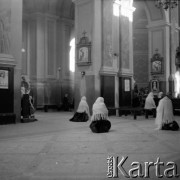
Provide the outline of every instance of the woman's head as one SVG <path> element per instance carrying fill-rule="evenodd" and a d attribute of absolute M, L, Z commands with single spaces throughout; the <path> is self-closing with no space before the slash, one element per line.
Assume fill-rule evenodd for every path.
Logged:
<path fill-rule="evenodd" d="M 86 97 L 84 95 L 81 99 L 81 100 L 86 101 Z"/>
<path fill-rule="evenodd" d="M 167 91 L 166 96 L 171 99 L 172 97 L 172 93 L 170 92 L 168 92 Z"/>
<path fill-rule="evenodd" d="M 148 95 L 148 97 L 152 97 L 153 99 L 154 95 L 153 92 L 150 92 Z"/>
<path fill-rule="evenodd" d="M 96 103 L 104 103 L 104 98 L 103 97 L 99 97 L 96 99 Z"/>
<path fill-rule="evenodd" d="M 163 92 L 159 92 L 158 94 L 158 98 L 162 98 L 163 96 Z"/>

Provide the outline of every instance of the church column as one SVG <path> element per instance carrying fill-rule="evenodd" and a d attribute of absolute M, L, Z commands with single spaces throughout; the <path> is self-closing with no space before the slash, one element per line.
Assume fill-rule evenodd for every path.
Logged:
<path fill-rule="evenodd" d="M 97 97 L 100 96 L 100 80 L 99 71 L 101 66 L 102 60 L 101 54 L 102 52 L 102 47 L 101 42 L 102 44 L 101 36 L 102 38 L 101 29 L 101 11 L 102 13 L 101 7 L 102 1 L 100 0 L 74 0 L 75 6 L 75 26 L 76 48 L 76 57 L 75 80 L 75 108 L 78 104 L 80 99 L 83 95 L 87 97 L 87 100 L 91 110 L 92 105 Z M 81 38 L 83 38 L 84 37 L 91 45 L 87 46 L 90 47 L 88 53 L 89 51 L 88 61 L 90 62 L 81 63 L 77 63 L 78 61 L 78 53 L 79 48 L 77 48 Z M 84 72 L 86 73 L 82 76 L 83 71 Z"/>
<path fill-rule="evenodd" d="M 37 96 L 36 101 L 37 99 L 37 106 L 45 104 L 47 100 L 46 94 L 47 94 L 46 86 L 44 80 L 46 72 L 47 71 L 45 67 L 46 57 L 47 57 L 46 55 L 47 51 L 45 49 L 45 43 L 47 43 L 46 39 L 47 37 L 47 35 L 45 29 L 45 18 L 44 16 L 40 14 L 37 14 L 35 15 L 36 21 L 36 58 L 34 61 L 37 61 L 35 62 L 36 68 L 36 74 L 35 78 L 36 80 Z M 33 60 L 31 58 L 31 63 Z"/>
<path fill-rule="evenodd" d="M 94 98 L 98 98 L 96 97 L 100 96 L 100 78 L 99 73 L 101 65 L 102 53 L 102 14 L 101 16 L 102 11 L 102 7 L 101 0 L 94 0 L 94 10 L 93 27 L 93 33 L 92 40 L 93 44 L 92 49 L 92 60 L 96 63 L 93 63 L 94 74 L 95 78 L 95 91 Z"/>
<path fill-rule="evenodd" d="M 170 23 L 171 27 L 171 40 L 170 38 L 171 42 L 171 49 L 170 47 L 171 53 L 171 72 L 173 79 L 172 84 L 172 88 L 170 90 L 175 98 L 176 94 L 175 89 L 176 78 L 175 80 L 176 66 L 176 50 L 179 45 L 179 32 L 180 28 L 178 24 L 180 18 L 179 15 L 178 11 L 179 11 L 178 7 L 175 8 L 171 9 L 169 9 L 169 10 L 171 21 L 170 19 L 171 25 Z"/>
<path fill-rule="evenodd" d="M 133 42 L 132 27 L 133 17 L 133 13 L 135 9 L 132 5 L 133 5 L 133 0 L 122 0 L 120 3 L 120 28 L 119 33 L 120 38 L 119 45 L 120 43 L 119 49 L 120 47 L 119 66 L 119 105 L 122 106 L 131 106 L 132 92 L 133 87 L 134 83 L 133 74 Z"/>
<path fill-rule="evenodd" d="M 44 87 L 45 67 L 45 22 L 45 18 L 42 14 L 38 13 L 40 14 L 34 13 L 36 14 L 32 14 L 29 18 L 29 26 L 28 24 L 29 32 L 28 46 L 29 50 L 28 61 L 30 62 L 29 65 L 29 75 L 31 86 L 31 90 L 33 93 L 34 99 L 36 100 L 35 105 L 36 106 L 43 105 L 44 103 L 44 92 L 45 94 Z"/>
<path fill-rule="evenodd" d="M 92 42 L 91 53 L 91 60 L 90 64 L 82 66 L 77 63 L 76 68 L 76 90 L 76 103 L 78 104 L 79 100 L 82 95 L 80 85 L 84 79 L 81 79 L 81 72 L 85 71 L 86 93 L 83 94 L 86 95 L 91 105 L 98 96 L 103 96 L 105 100 L 106 106 L 118 106 L 119 101 L 115 98 L 119 96 L 119 92 L 123 98 L 123 94 L 118 90 L 119 86 L 124 82 L 123 89 L 126 84 L 126 91 L 131 94 L 131 81 L 133 73 L 132 45 L 132 14 L 134 9 L 132 6 L 132 0 L 124 1 L 117 7 L 121 6 L 121 16 L 116 19 L 113 13 L 113 1 L 105 0 L 96 0 L 92 1 L 88 0 L 83 1 L 81 0 L 76 0 L 75 3 L 76 13 L 75 17 L 76 37 L 76 43 L 78 44 L 83 37 L 88 39 Z M 119 85 L 119 75 L 124 78 L 122 83 Z M 76 62 L 78 60 L 78 56 L 76 56 Z M 77 48 L 76 55 L 79 53 Z M 85 30 L 85 36 L 82 34 Z M 124 13 L 128 10 L 128 14 Z M 128 99 L 130 103 L 131 103 L 131 99 Z"/>
<path fill-rule="evenodd" d="M 5 114 L 1 118 L 1 123 L 7 123 L 20 122 L 21 110 L 21 95 L 20 91 L 21 73 L 21 68 L 22 62 L 21 58 L 22 40 L 22 0 L 7 0 L 5 1 L 1 1 L 0 8 L 0 72 L 1 76 L 0 85 L 0 114 Z M 13 118 L 12 114 L 16 115 L 16 119 Z"/>
<path fill-rule="evenodd" d="M 61 33 L 59 33 L 60 43 L 60 47 L 62 48 L 61 57 L 61 65 L 60 65 L 62 68 L 61 72 L 62 78 L 61 76 L 62 90 L 62 98 L 66 93 L 69 94 L 70 98 L 73 98 L 73 93 L 72 95 L 73 90 L 72 86 L 73 82 L 73 77 L 70 75 L 72 75 L 70 71 L 70 49 L 71 51 L 70 41 L 71 41 L 74 34 L 73 33 L 73 28 L 74 24 L 73 21 L 65 18 L 60 18 L 59 21 L 59 27 L 61 31 Z"/>
<path fill-rule="evenodd" d="M 58 67 L 56 67 L 57 60 L 56 55 L 57 57 L 56 44 L 56 27 L 57 17 L 50 14 L 38 13 L 34 13 L 28 17 L 29 23 L 29 37 L 28 41 L 29 47 L 29 54 L 28 58 L 30 63 L 29 70 L 30 81 L 33 94 L 36 101 L 35 103 L 38 108 L 45 105 L 54 105 L 58 104 L 60 100 L 57 97 L 58 91 L 57 86 L 57 75 Z"/>

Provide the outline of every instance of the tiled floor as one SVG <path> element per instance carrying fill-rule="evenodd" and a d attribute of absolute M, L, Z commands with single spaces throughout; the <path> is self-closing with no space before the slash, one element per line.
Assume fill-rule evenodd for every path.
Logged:
<path fill-rule="evenodd" d="M 172 168 L 172 165 L 166 166 L 169 161 L 174 162 L 177 166 L 177 171 L 180 175 L 180 131 L 175 132 L 169 131 L 158 131 L 154 130 L 154 118 L 145 119 L 144 116 L 138 116 L 136 121 L 132 116 L 125 116 L 119 117 L 111 116 L 110 119 L 112 127 L 109 133 L 95 134 L 90 131 L 89 126 L 90 122 L 84 122 L 78 123 L 68 121 L 73 114 L 72 112 L 49 112 L 47 113 L 41 112 L 36 113 L 37 122 L 11 125 L 0 125 L 0 180 L 85 180 L 101 180 L 108 179 L 107 174 L 108 169 L 107 158 L 110 156 L 119 157 L 119 163 L 123 155 L 128 157 L 123 166 L 124 170 L 128 173 L 130 169 L 137 167 L 137 161 L 142 168 L 142 173 L 145 173 L 145 162 L 156 162 L 158 157 L 165 165 L 160 167 L 160 172 L 164 177 L 160 179 L 167 179 L 163 173 L 168 168 Z M 155 174 L 156 169 L 153 165 L 149 170 L 149 178 L 145 179 L 158 179 Z M 118 177 L 115 179 L 130 179 L 123 176 L 119 169 L 117 172 Z M 180 125 L 180 116 L 175 116 L 176 120 Z M 130 164 L 136 161 L 136 167 Z M 173 177 L 168 179 L 180 179 L 180 178 Z M 144 179 L 139 177 L 138 177 L 132 179 Z M 172 174 L 173 170 L 168 173 Z M 138 170 L 134 172 L 137 174 Z"/>

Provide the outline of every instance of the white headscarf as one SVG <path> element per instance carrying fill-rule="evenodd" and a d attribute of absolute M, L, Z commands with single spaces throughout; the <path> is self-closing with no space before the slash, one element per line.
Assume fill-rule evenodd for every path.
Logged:
<path fill-rule="evenodd" d="M 102 97 L 98 97 L 94 104 L 93 105 L 93 109 L 92 107 L 93 114 L 91 118 L 92 122 L 93 120 L 108 119 L 108 111 L 104 102 L 104 98 Z"/>
<path fill-rule="evenodd" d="M 157 108 L 157 113 L 155 121 L 155 123 L 157 127 L 157 129 L 162 129 L 162 125 L 165 124 L 172 122 L 174 119 L 173 110 L 172 101 L 166 96 L 160 100 L 159 103 L 158 107 Z"/>
<path fill-rule="evenodd" d="M 154 98 L 153 92 L 150 92 L 147 97 L 145 101 L 145 107 L 143 108 L 147 109 L 151 109 L 156 108 L 156 106 L 153 98 Z"/>
<path fill-rule="evenodd" d="M 159 92 L 158 94 L 158 98 L 162 98 L 163 94 L 163 92 Z"/>
<path fill-rule="evenodd" d="M 90 118 L 89 107 L 86 101 L 86 97 L 84 95 L 81 99 L 81 100 L 78 107 L 77 112 L 82 113 L 82 112 L 86 112 Z"/>

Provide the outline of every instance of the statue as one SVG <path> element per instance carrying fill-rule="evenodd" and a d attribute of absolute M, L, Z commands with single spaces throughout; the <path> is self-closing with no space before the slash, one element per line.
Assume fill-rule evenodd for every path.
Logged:
<path fill-rule="evenodd" d="M 34 121 L 36 120 L 34 115 L 35 111 L 35 109 L 33 105 L 33 99 L 31 95 L 30 97 L 30 85 L 28 81 L 26 80 L 24 76 L 22 76 L 21 87 L 21 115 L 23 119 L 22 118 L 22 122 L 29 122 Z"/>

